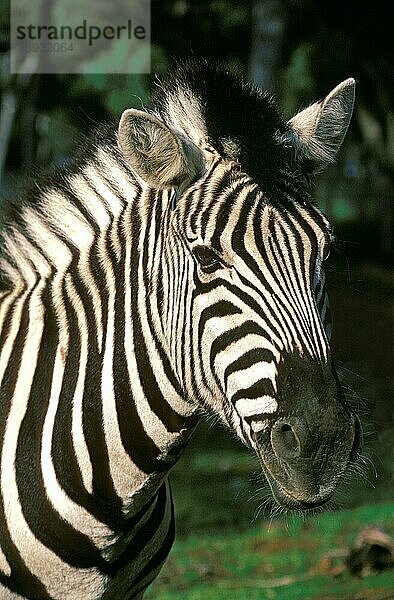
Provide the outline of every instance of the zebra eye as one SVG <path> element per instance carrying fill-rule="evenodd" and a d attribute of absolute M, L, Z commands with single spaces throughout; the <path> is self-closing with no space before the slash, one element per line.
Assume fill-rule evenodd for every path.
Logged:
<path fill-rule="evenodd" d="M 192 252 L 194 256 L 197 260 L 201 268 L 204 273 L 211 273 L 215 271 L 221 267 L 222 263 L 220 259 L 214 251 L 209 248 L 205 246 L 197 246 L 193 248 Z"/>

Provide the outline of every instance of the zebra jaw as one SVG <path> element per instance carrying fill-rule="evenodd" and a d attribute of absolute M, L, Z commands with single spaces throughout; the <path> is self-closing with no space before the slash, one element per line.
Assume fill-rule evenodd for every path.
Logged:
<path fill-rule="evenodd" d="M 276 420 L 271 426 L 267 420 L 252 424 L 254 446 L 275 501 L 283 508 L 302 511 L 315 509 L 329 501 L 333 495 L 348 466 L 358 457 L 361 446 L 361 426 L 357 417 L 353 417 L 350 424 L 343 423 L 343 428 L 327 433 L 322 431 L 310 432 L 307 422 L 295 417 Z M 320 437 L 320 443 L 315 443 Z"/>

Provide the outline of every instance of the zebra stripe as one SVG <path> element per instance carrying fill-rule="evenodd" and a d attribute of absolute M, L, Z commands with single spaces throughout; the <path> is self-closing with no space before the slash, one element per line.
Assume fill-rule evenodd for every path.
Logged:
<path fill-rule="evenodd" d="M 202 214 L 199 229 L 196 216 L 179 214 L 178 222 L 185 218 L 193 219 L 193 238 L 187 241 L 193 242 L 210 232 L 203 242 L 214 246 L 214 239 L 222 252 L 227 231 L 234 232 L 231 236 L 231 247 L 236 250 L 239 262 L 245 257 L 243 264 L 247 279 L 242 280 L 237 272 L 233 273 L 231 283 L 215 277 L 215 287 L 211 288 L 208 284 L 200 292 L 194 303 L 199 322 L 194 328 L 197 333 L 195 339 L 196 347 L 190 356 L 197 357 L 207 324 L 215 330 L 215 347 L 212 351 L 211 362 L 220 363 L 220 352 L 228 363 L 215 367 L 223 372 L 231 363 L 231 349 L 236 342 L 236 328 L 239 327 L 241 344 L 245 335 L 245 312 L 248 308 L 253 310 L 252 328 L 261 323 L 262 330 L 254 331 L 260 341 L 267 339 L 264 349 L 272 349 L 273 340 L 277 360 L 283 350 L 292 351 L 295 347 L 325 362 L 328 358 L 327 338 L 321 323 L 321 316 L 316 309 L 316 300 L 309 280 L 317 274 L 319 256 L 326 241 L 326 234 L 321 228 L 324 223 L 317 210 L 311 208 L 307 211 L 292 201 L 297 218 L 267 204 L 261 209 L 262 199 L 261 194 L 253 195 L 255 185 L 242 175 L 239 184 L 232 173 L 231 189 L 226 189 L 225 184 L 231 167 L 218 174 L 217 170 L 204 190 L 205 210 Z M 208 364 L 199 363 L 189 367 L 188 371 L 193 374 L 196 368 L 200 368 L 198 380 L 204 380 L 208 395 L 218 393 L 216 382 L 206 381 L 206 376 L 211 370 Z M 268 362 L 260 361 L 261 369 L 254 369 L 260 376 L 266 369 L 275 392 L 275 359 Z M 222 330 L 225 335 L 228 330 L 227 316 L 232 312 L 232 325 L 231 338 L 217 348 Z M 234 206 L 231 202 L 231 191 L 238 188 L 242 189 L 241 196 L 243 201 Z M 228 306 L 224 308 L 224 302 L 212 298 L 225 293 L 233 294 Z M 259 232 L 261 221 L 268 232 L 267 239 L 263 240 Z M 228 194 L 215 196 L 209 191 L 224 189 Z M 255 262 L 255 256 L 263 255 L 266 259 L 263 265 Z M 174 357 L 175 364 L 182 362 L 182 355 Z M 234 355 L 238 357 L 242 350 L 235 348 Z M 219 212 L 224 204 L 228 213 Z M 244 303 L 240 304 L 243 290 Z M 253 374 L 249 365 L 248 374 Z M 271 328 L 264 333 L 268 324 Z M 210 308 L 202 311 L 204 305 Z M 260 364 L 257 358 L 254 365 Z M 211 315 L 205 314 L 210 309 Z"/>
<path fill-rule="evenodd" d="M 174 508 L 167 476 L 189 440 L 203 409 L 216 415 L 261 456 L 260 436 L 271 435 L 272 445 L 294 381 L 296 365 L 304 365 L 324 380 L 324 396 L 336 394 L 329 347 L 330 321 L 323 266 L 332 234 L 328 221 L 312 203 L 299 170 L 292 170 L 287 152 L 290 137 L 298 134 L 297 150 L 303 145 L 300 121 L 294 118 L 291 127 L 281 122 L 268 98 L 240 83 L 226 100 L 228 114 L 238 93 L 248 107 L 249 129 L 258 128 L 266 146 L 262 163 L 245 143 L 235 121 L 228 122 L 236 130 L 215 139 L 197 92 L 188 87 L 172 89 L 171 84 L 155 112 L 124 111 L 117 135 L 105 128 L 73 167 L 56 172 L 53 178 L 37 182 L 2 232 L 0 311 L 0 592 L 2 598 L 59 599 L 140 599 L 166 559 L 174 538 Z M 316 489 L 315 502 L 329 492 L 345 468 L 356 427 L 347 409 L 334 407 L 343 420 L 343 456 Z M 323 160 L 312 143 L 303 151 L 309 162 Z M 264 121 L 254 119 L 257 110 L 265 113 Z M 291 470 L 281 470 L 275 478 L 286 477 Z M 265 472 L 273 490 L 272 472 Z M 204 84 L 212 74 L 197 79 Z"/>
<path fill-rule="evenodd" d="M 152 472 L 152 488 L 160 490 L 160 483 L 174 458 L 161 458 L 159 446 L 170 446 L 194 410 L 181 398 L 179 386 L 163 360 L 149 384 L 157 378 L 155 393 L 175 403 L 164 412 L 157 397 L 147 398 L 143 370 L 147 359 L 139 360 L 134 341 L 144 338 L 149 358 L 163 351 L 146 325 L 158 316 L 147 315 L 145 280 L 131 248 L 136 244 L 152 248 L 153 233 L 146 225 L 157 221 L 141 201 L 141 192 L 131 174 L 117 165 L 117 182 L 128 194 L 127 201 L 114 195 L 100 169 L 105 157 L 101 155 L 98 165 L 89 164 L 79 175 L 74 175 L 57 190 L 48 191 L 41 197 L 43 215 L 29 208 L 24 211 L 24 231 L 5 232 L 4 240 L 7 253 L 3 260 L 3 271 L 11 274 L 17 286 L 2 298 L 2 334 L 7 333 L 1 352 L 1 374 L 8 383 L 2 386 L 2 397 L 14 398 L 6 415 L 2 457 L 2 507 L 8 535 L 1 552 L 2 583 L 23 594 L 36 594 L 40 597 L 73 597 L 94 598 L 103 593 L 113 559 L 105 562 L 100 555 L 107 555 L 110 540 L 121 538 L 122 524 L 127 524 L 128 506 L 133 496 L 135 508 L 142 510 L 147 495 L 140 492 Z M 24 460 L 37 474 L 36 503 L 24 485 L 25 468 L 14 471 L 21 449 L 21 434 L 37 428 L 37 416 L 41 424 L 35 440 L 23 445 Z M 167 537 L 169 496 L 166 492 L 161 520 L 155 515 L 158 539 L 169 545 Z M 132 434 L 145 437 L 149 452 L 138 452 L 119 418 L 120 414 L 134 424 Z M 136 557 L 132 572 L 142 572 L 152 550 L 159 550 L 160 542 L 152 537 L 152 549 Z M 44 534 L 35 524 L 40 503 L 46 507 L 48 531 Z M 60 434 L 66 451 L 64 457 L 55 439 L 62 419 L 69 423 L 69 429 Z M 37 414 L 38 386 L 47 390 L 46 399 Z M 131 286 L 130 274 L 140 277 L 138 285 Z M 100 402 L 96 404 L 89 389 L 99 392 Z M 127 308 L 134 304 L 141 308 L 137 316 Z M 40 458 L 38 465 L 29 462 L 37 454 Z M 106 171 L 115 163 L 109 156 Z M 145 197 L 148 205 L 152 194 L 147 190 Z M 149 570 L 146 577 L 150 581 L 154 574 Z M 119 356 L 124 353 L 122 371 Z M 101 427 L 97 418 L 104 423 L 100 441 Z M 133 530 L 128 536 L 134 545 Z M 159 490 L 153 498 L 163 498 Z M 142 517 L 149 518 L 150 508 Z M 61 212 L 61 223 L 55 216 Z"/>

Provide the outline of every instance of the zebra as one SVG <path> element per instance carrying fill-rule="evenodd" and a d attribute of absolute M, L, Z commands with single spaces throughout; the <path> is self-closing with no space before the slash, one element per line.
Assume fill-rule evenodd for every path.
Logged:
<path fill-rule="evenodd" d="M 330 321 L 323 266 L 333 239 L 332 225 L 312 201 L 311 176 L 333 161 L 347 131 L 354 104 L 355 81 L 349 77 L 323 98 L 286 121 L 271 96 L 226 68 L 203 62 L 181 64 L 155 91 L 150 110 L 126 109 L 118 122 L 99 126 L 69 165 L 37 177 L 14 206 L 9 206 L 1 234 L 0 369 L 1 487 L 0 510 L 0 598 L 110 600 L 139 599 L 161 569 L 174 541 L 174 510 L 168 475 L 186 446 L 202 415 L 211 413 L 257 454 L 276 503 L 290 510 L 311 510 L 329 501 L 349 464 L 357 460 L 362 436 L 359 420 L 345 401 L 330 352 Z"/>

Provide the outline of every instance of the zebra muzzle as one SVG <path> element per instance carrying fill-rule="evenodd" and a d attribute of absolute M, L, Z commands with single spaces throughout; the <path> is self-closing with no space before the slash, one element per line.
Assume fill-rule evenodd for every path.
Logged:
<path fill-rule="evenodd" d="M 258 455 L 273 495 L 278 504 L 286 508 L 304 510 L 312 509 L 326 503 L 333 495 L 349 464 L 357 458 L 361 445 L 361 426 L 358 418 L 348 414 L 348 419 L 338 423 L 336 427 L 331 426 L 311 428 L 307 420 L 296 417 L 276 420 L 271 427 L 254 434 L 254 439 Z"/>

